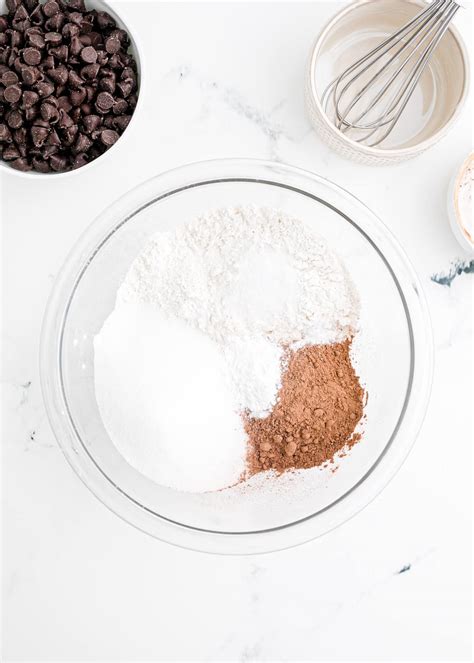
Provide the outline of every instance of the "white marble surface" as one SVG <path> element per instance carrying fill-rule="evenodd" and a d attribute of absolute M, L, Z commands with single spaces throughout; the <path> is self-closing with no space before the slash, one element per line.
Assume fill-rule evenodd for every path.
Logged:
<path fill-rule="evenodd" d="M 470 659 L 471 445 L 470 394 L 472 390 L 472 274 L 459 274 L 449 286 L 432 281 L 432 274 L 446 275 L 455 260 L 469 261 L 452 237 L 445 211 L 445 195 L 450 177 L 469 149 L 471 107 L 444 141 L 416 161 L 384 170 L 357 166 L 330 152 L 311 131 L 303 110 L 302 94 L 305 57 L 318 28 L 340 3 L 181 3 L 113 2 L 138 30 L 146 57 L 147 73 L 142 116 L 109 162 L 73 178 L 39 184 L 8 174 L 2 175 L 4 404 L 3 409 L 3 661 L 437 661 Z M 45 416 L 38 379 L 38 340 L 42 317 L 53 279 L 71 246 L 97 213 L 125 190 L 158 172 L 195 159 L 246 155 L 274 159 L 312 169 L 349 189 L 377 212 L 397 235 L 420 275 L 429 302 L 434 328 L 436 364 L 431 404 L 419 439 L 403 468 L 381 496 L 352 521 L 319 540 L 285 552 L 249 558 L 216 557 L 173 548 L 131 528 L 102 506 L 71 471 L 56 443 Z M 471 7 L 457 17 L 460 28 L 468 32 Z"/>

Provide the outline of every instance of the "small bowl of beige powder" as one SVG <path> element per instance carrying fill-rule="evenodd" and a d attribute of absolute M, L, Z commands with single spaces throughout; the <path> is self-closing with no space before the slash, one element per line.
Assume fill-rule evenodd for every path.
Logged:
<path fill-rule="evenodd" d="M 456 238 L 462 247 L 471 254 L 474 253 L 474 223 L 473 202 L 474 180 L 474 153 L 470 153 L 464 161 L 449 185 L 447 203 L 448 211 L 451 227 Z"/>

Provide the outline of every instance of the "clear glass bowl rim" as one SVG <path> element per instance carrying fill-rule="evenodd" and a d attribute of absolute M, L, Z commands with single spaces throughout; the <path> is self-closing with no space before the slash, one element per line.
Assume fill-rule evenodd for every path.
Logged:
<path fill-rule="evenodd" d="M 419 280 L 407 257 L 395 238 L 378 217 L 353 195 L 325 178 L 293 166 L 254 159 L 219 159 L 188 164 L 155 176 L 129 191 L 103 211 L 85 231 L 68 256 L 56 280 L 46 311 L 41 335 L 40 364 L 41 383 L 47 414 L 58 443 L 70 464 L 87 487 L 112 511 L 139 529 L 161 540 L 189 549 L 222 554 L 254 554 L 289 548 L 326 533 L 349 519 L 372 501 L 398 471 L 413 445 L 425 414 L 431 388 L 433 365 L 433 345 L 429 313 Z M 330 199 L 323 202 L 355 225 L 378 252 L 395 280 L 404 305 L 412 337 L 412 368 L 409 392 L 398 426 L 381 455 L 366 475 L 344 495 L 324 510 L 291 524 L 260 532 L 224 533 L 201 530 L 167 520 L 135 501 L 111 481 L 85 449 L 70 417 L 62 383 L 61 356 L 61 342 L 69 305 L 82 275 L 95 255 L 116 230 L 151 202 L 191 187 L 216 184 L 228 180 L 279 184 L 286 188 L 319 200 L 322 196 L 311 193 L 311 187 L 324 187 Z M 358 214 L 356 223 L 351 217 Z"/>

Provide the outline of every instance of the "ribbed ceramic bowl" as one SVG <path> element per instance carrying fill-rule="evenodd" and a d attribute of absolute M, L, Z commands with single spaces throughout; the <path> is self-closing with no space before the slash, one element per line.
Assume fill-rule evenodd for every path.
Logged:
<path fill-rule="evenodd" d="M 435 144 L 446 135 L 457 119 L 467 97 L 469 77 L 468 53 L 456 27 L 451 26 L 439 44 L 397 126 L 383 147 L 369 147 L 357 142 L 338 130 L 321 105 L 321 97 L 327 85 L 351 64 L 394 32 L 427 6 L 419 0 L 360 0 L 349 5 L 333 17 L 320 33 L 310 53 L 305 82 L 305 102 L 308 115 L 313 125 L 325 142 L 342 156 L 368 165 L 387 165 L 396 164 L 417 156 Z"/>
<path fill-rule="evenodd" d="M 85 484 L 113 511 L 132 524 L 158 538 L 184 547 L 220 553 L 256 553 L 289 547 L 327 532 L 358 512 L 388 483 L 410 450 L 424 415 L 431 382 L 432 350 L 430 324 L 420 285 L 402 250 L 380 220 L 356 198 L 330 182 L 308 172 L 280 164 L 245 160 L 225 160 L 192 164 L 155 177 L 123 196 L 96 219 L 73 249 L 57 279 L 45 317 L 41 346 L 41 380 L 49 420 L 65 455 Z M 206 494 L 184 493 L 158 485 L 131 467 L 116 449 L 103 425 L 95 396 L 93 340 L 114 307 L 116 294 L 134 258 L 156 232 L 173 230 L 212 208 L 251 204 L 276 208 L 303 220 L 309 231 L 324 237 L 344 261 L 361 296 L 361 332 L 357 336 L 357 369 L 369 392 L 363 438 L 341 461 L 337 472 L 315 470 L 295 478 L 291 473 L 253 490 L 230 489 Z M 160 367 L 156 365 L 156 379 L 160 380 Z"/>
<path fill-rule="evenodd" d="M 61 178 L 70 177 L 88 171 L 99 163 L 103 163 L 108 158 L 116 154 L 117 145 L 122 145 L 129 135 L 130 129 L 138 120 L 142 105 L 141 100 L 143 89 L 143 61 L 142 52 L 134 31 L 129 22 L 125 23 L 116 9 L 117 3 L 112 7 L 106 0 L 86 0 L 86 7 L 89 9 L 95 9 L 99 11 L 106 11 L 113 17 L 120 28 L 126 30 L 130 38 L 131 43 L 129 51 L 135 58 L 137 65 L 139 90 L 137 105 L 132 116 L 130 123 L 117 142 L 104 152 L 101 156 L 78 169 L 62 172 L 57 172 L 41 173 L 34 171 L 23 172 L 12 168 L 9 162 L 0 159 L 0 172 L 7 172 L 24 178 L 45 179 L 49 179 L 53 178 L 57 180 Z M 0 15 L 7 13 L 6 0 L 0 0 Z"/>

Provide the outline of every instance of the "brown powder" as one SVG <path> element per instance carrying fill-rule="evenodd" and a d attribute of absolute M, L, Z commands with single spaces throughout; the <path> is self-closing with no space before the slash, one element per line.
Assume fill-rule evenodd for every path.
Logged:
<path fill-rule="evenodd" d="M 278 402 L 270 415 L 263 419 L 245 417 L 245 428 L 249 438 L 248 467 L 250 475 L 266 470 L 272 469 L 280 473 L 288 469 L 308 468 L 321 465 L 332 459 L 337 452 L 356 443 L 360 437 L 354 430 L 363 413 L 364 392 L 352 366 L 349 353 L 351 341 L 341 343 L 307 346 L 291 354 L 283 379 Z"/>

